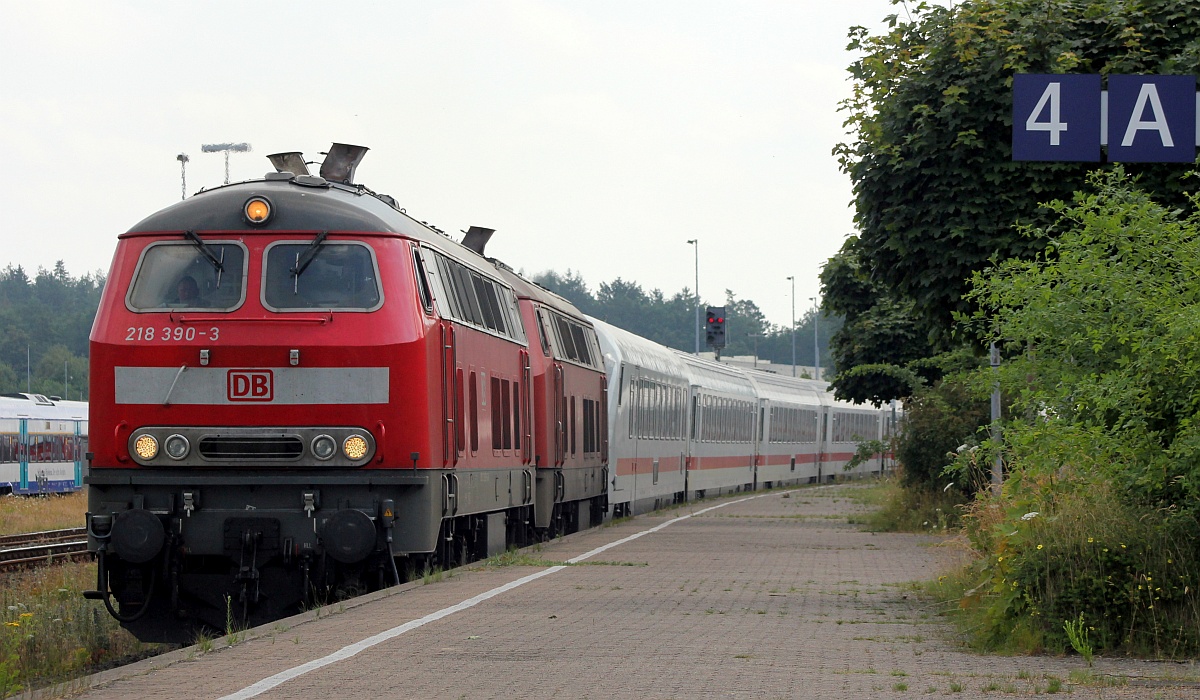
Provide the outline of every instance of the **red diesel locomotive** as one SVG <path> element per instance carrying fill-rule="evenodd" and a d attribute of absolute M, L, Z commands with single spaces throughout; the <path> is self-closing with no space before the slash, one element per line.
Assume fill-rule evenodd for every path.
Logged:
<path fill-rule="evenodd" d="M 297 152 L 270 156 L 277 169 L 261 180 L 214 188 L 160 211 L 121 235 L 91 337 L 89 547 L 98 557 L 98 590 L 87 592 L 142 640 L 188 642 L 199 628 L 224 628 L 231 611 L 244 626 L 268 622 L 322 600 L 388 586 L 436 566 L 447 567 L 598 523 L 606 516 L 633 514 L 697 497 L 883 471 L 885 457 L 853 461 L 857 441 L 889 437 L 896 427 L 896 412 L 838 402 L 822 383 L 738 369 L 673 350 L 582 315 L 574 306 L 482 254 L 491 230 L 472 226 L 461 244 L 405 214 L 392 199 L 352 182 L 365 148 L 335 144 L 315 177 Z"/>
<path fill-rule="evenodd" d="M 597 523 L 606 512 L 607 387 L 595 329 L 572 305 L 481 255 L 490 230 L 472 227 L 462 245 L 406 215 L 391 199 L 352 182 L 365 148 L 335 144 L 317 175 L 309 174 L 300 153 L 270 156 L 277 170 L 264 179 L 210 189 L 150 216 L 120 237 L 91 337 L 91 430 L 88 517 L 89 547 L 99 558 L 98 588 L 86 595 L 103 600 L 111 613 L 143 640 L 190 641 L 199 627 L 224 628 L 230 608 L 244 625 L 271 621 L 321 599 L 383 587 L 435 566 L 445 567 Z"/>

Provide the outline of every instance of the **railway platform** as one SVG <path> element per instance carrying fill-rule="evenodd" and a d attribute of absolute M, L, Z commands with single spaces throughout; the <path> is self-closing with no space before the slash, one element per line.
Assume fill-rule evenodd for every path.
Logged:
<path fill-rule="evenodd" d="M 509 557 L 507 566 L 484 563 L 330 606 L 239 634 L 233 645 L 218 637 L 207 651 L 195 646 L 90 677 L 69 690 L 88 700 L 142 698 L 582 698 L 910 698 L 920 696 L 991 697 L 1070 692 L 1073 698 L 1194 698 L 1200 696 L 1196 665 L 1100 658 L 1089 671 L 1081 658 L 980 656 L 963 649 L 935 606 L 912 593 L 911 582 L 932 579 L 966 555 L 954 542 L 932 536 L 867 532 L 848 520 L 865 509 L 855 499 L 852 483 L 732 495 L 640 516 L 565 537 Z M 1090 671 L 1093 681 L 1080 681 L 1072 672 Z"/>

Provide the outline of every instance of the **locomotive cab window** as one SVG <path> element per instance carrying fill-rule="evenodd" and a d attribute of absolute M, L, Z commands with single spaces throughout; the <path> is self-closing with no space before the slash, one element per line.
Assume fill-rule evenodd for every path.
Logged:
<path fill-rule="evenodd" d="M 311 241 L 273 243 L 266 250 L 264 265 L 263 302 L 268 309 L 279 311 L 296 311 L 318 309 L 332 309 L 356 311 L 369 311 L 379 308 L 382 302 L 377 265 L 371 247 L 357 242 L 324 243 L 322 235 Z"/>
<path fill-rule="evenodd" d="M 244 300 L 244 283 L 246 276 L 246 253 L 241 244 L 231 241 L 204 241 L 202 247 L 190 242 L 172 242 L 153 243 L 144 250 L 138 262 L 126 300 L 127 308 L 136 312 L 201 310 L 206 311 L 231 311 L 239 307 Z"/>

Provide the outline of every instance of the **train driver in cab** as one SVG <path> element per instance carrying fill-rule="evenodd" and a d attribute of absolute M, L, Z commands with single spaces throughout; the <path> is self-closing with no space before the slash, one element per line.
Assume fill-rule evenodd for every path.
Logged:
<path fill-rule="evenodd" d="M 195 279 L 190 275 L 184 275 L 178 281 L 175 288 L 175 293 L 173 297 L 167 299 L 164 305 L 189 308 L 206 306 L 208 302 L 201 297 L 199 286 Z"/>

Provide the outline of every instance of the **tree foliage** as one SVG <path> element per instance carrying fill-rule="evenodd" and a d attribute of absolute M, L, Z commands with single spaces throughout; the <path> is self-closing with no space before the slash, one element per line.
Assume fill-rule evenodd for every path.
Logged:
<path fill-rule="evenodd" d="M 568 299 L 582 312 L 666 346 L 688 352 L 695 350 L 697 321 L 696 306 L 724 306 L 726 310 L 727 344 L 721 356 L 755 356 L 777 364 L 792 365 L 794 343 L 796 363 L 801 366 L 812 366 L 815 360 L 813 343 L 816 332 L 823 368 L 832 367 L 828 343 L 841 327 L 842 319 L 837 315 L 827 315 L 816 309 L 808 309 L 797 322 L 794 335 L 791 327 L 769 323 L 755 301 L 737 298 L 732 290 L 726 290 L 723 303 L 698 301 L 694 293 L 686 287 L 668 298 L 659 288 L 647 292 L 639 283 L 618 279 L 600 284 L 594 296 L 579 274 L 568 270 L 565 274 L 549 271 L 533 275 L 532 281 Z M 709 350 L 705 345 L 701 327 L 701 350 Z"/>
<path fill-rule="evenodd" d="M 72 278 L 60 260 L 52 270 L 40 269 L 32 280 L 22 267 L 9 265 L 0 271 L 0 349 L 0 393 L 30 390 L 49 395 L 70 394 L 66 398 L 79 399 L 86 396 L 88 373 L 87 363 L 89 334 L 105 279 L 100 272 Z"/>
<path fill-rule="evenodd" d="M 914 315 L 934 339 L 947 343 L 955 314 L 973 310 L 964 296 L 970 276 L 996 259 L 1031 259 L 1046 246 L 1043 238 L 1018 234 L 1013 225 L 1044 226 L 1053 218 L 1039 203 L 1069 198 L 1096 164 L 1015 162 L 1011 161 L 1011 85 L 1015 73 L 1196 73 L 1200 68 L 1200 0 L 967 0 L 948 7 L 918 3 L 907 16 L 892 15 L 888 31 L 873 36 L 863 27 L 852 29 L 849 48 L 864 53 L 850 68 L 855 92 L 842 106 L 855 139 L 834 149 L 853 182 L 859 238 L 855 254 L 872 279 L 890 295 L 913 303 Z M 1128 167 L 1167 206 L 1184 202 L 1180 169 L 1160 164 Z"/>
<path fill-rule="evenodd" d="M 886 401 L 911 396 L 922 382 L 907 365 L 932 354 L 932 348 L 914 318 L 912 302 L 890 293 L 868 275 L 858 256 L 859 239 L 851 236 L 836 256 L 828 261 L 821 273 L 822 293 L 830 310 L 844 316 L 844 326 L 831 338 L 830 349 L 833 362 L 840 370 L 831 382 L 838 398 L 858 402 L 870 402 L 878 405 Z"/>

